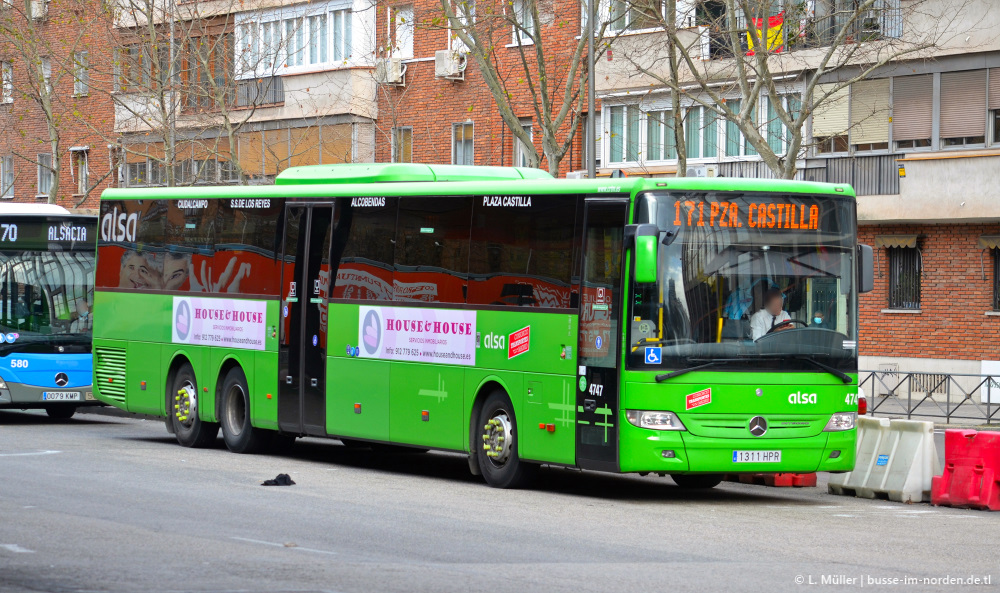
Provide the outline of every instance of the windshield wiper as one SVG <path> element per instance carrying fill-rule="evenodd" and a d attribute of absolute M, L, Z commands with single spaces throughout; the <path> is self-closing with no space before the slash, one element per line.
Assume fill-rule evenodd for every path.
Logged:
<path fill-rule="evenodd" d="M 853 380 L 849 375 L 810 356 L 806 355 L 799 355 L 792 358 L 808 362 L 821 369 L 826 371 L 842 380 L 846 384 L 850 384 Z"/>
<path fill-rule="evenodd" d="M 656 375 L 655 380 L 660 382 L 683 375 L 687 373 L 706 368 L 733 361 L 739 359 L 723 358 L 717 359 L 709 359 L 703 364 L 674 371 L 664 374 Z M 698 361 L 700 359 L 691 359 L 694 361 Z"/>

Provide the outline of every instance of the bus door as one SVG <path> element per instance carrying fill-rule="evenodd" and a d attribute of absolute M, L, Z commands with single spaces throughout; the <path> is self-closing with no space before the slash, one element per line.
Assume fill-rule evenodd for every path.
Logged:
<path fill-rule="evenodd" d="M 585 206 L 582 282 L 579 319 L 576 446 L 577 465 L 586 469 L 618 471 L 619 378 L 621 329 L 619 323 L 622 306 L 622 263 L 628 200 L 624 199 L 587 199 Z"/>
<path fill-rule="evenodd" d="M 326 401 L 327 298 L 331 282 L 329 262 L 333 216 L 333 206 L 328 204 L 287 204 L 285 217 L 282 268 L 282 290 L 279 357 L 278 417 L 280 430 L 287 433 L 326 436 Z"/>

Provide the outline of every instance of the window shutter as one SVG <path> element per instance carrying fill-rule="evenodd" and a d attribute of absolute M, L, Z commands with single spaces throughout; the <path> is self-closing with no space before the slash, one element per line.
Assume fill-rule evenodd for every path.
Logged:
<path fill-rule="evenodd" d="M 897 77 L 893 79 L 893 139 L 897 141 L 930 139 L 932 132 L 933 102 L 933 84 L 931 75 L 918 75 L 914 76 Z"/>
<path fill-rule="evenodd" d="M 812 123 L 812 137 L 821 138 L 845 134 L 849 126 L 849 87 L 845 87 L 832 94 L 825 100 L 815 107 Z M 837 85 L 830 84 L 826 85 L 818 85 L 814 92 L 814 97 L 825 95 Z"/>
<path fill-rule="evenodd" d="M 1000 68 L 994 68 L 989 70 L 988 108 L 991 110 L 1000 109 Z"/>
<path fill-rule="evenodd" d="M 890 117 L 889 106 L 889 79 L 879 79 L 877 80 L 863 81 L 852 84 L 850 93 L 851 99 L 850 109 L 851 113 L 851 144 L 858 144 L 888 142 L 888 126 Z"/>
<path fill-rule="evenodd" d="M 966 71 L 941 73 L 940 136 L 944 138 L 956 138 L 985 135 L 987 101 L 986 70 Z"/>

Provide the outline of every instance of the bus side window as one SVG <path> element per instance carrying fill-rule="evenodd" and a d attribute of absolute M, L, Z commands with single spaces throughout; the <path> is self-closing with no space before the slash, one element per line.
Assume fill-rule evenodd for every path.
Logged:
<path fill-rule="evenodd" d="M 394 275 L 395 301 L 420 301 L 454 303 L 466 303 L 469 259 L 469 246 L 472 197 L 443 197 L 439 198 L 403 197 L 400 201 L 396 240 Z"/>
<path fill-rule="evenodd" d="M 577 228 L 577 196 L 531 196 L 530 206 L 526 200 L 506 200 L 490 196 L 476 201 L 473 211 L 472 234 L 470 254 L 469 304 L 520 307 L 568 308 L 573 305 L 571 296 L 574 249 L 574 233 Z"/>
<path fill-rule="evenodd" d="M 375 301 L 392 301 L 394 296 L 393 283 L 393 269 L 398 198 L 394 197 L 374 198 L 340 198 L 337 205 L 338 218 L 332 237 L 332 262 L 336 267 L 331 273 L 335 280 L 331 298 Z"/>

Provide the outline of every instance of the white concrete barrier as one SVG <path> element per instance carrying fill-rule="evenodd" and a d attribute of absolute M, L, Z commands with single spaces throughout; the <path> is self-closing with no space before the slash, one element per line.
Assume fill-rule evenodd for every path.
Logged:
<path fill-rule="evenodd" d="M 942 469 L 933 440 L 934 432 L 933 423 L 903 420 L 861 417 L 858 421 L 858 434 L 855 470 L 844 474 L 831 474 L 827 490 L 832 494 L 855 496 L 866 498 L 881 498 L 901 502 L 918 502 L 930 500 L 932 477 L 941 473 Z"/>

